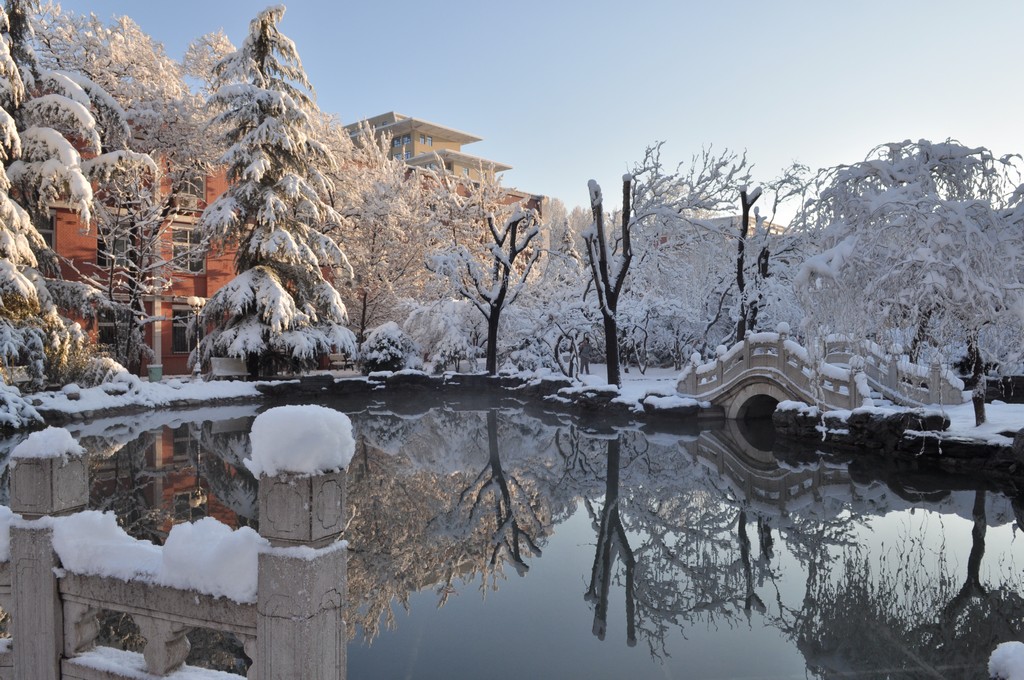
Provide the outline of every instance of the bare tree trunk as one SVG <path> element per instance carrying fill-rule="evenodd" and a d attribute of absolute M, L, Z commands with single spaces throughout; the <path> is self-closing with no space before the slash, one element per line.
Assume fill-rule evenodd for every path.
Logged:
<path fill-rule="evenodd" d="M 607 381 L 609 385 L 621 385 L 621 378 L 620 357 L 618 340 L 617 323 L 616 319 L 614 315 L 603 315 L 603 321 L 606 350 L 606 371 Z"/>
<path fill-rule="evenodd" d="M 749 307 L 747 315 L 748 316 L 747 327 L 751 332 L 756 332 L 759 313 L 763 304 L 763 293 L 759 291 L 755 299 Z M 770 274 L 769 269 L 770 251 L 767 247 L 763 247 L 758 256 L 757 261 L 757 277 L 758 281 L 763 281 L 768 278 Z"/>
<path fill-rule="evenodd" d="M 738 295 L 740 303 L 739 317 L 737 323 L 735 342 L 741 342 L 745 336 L 747 329 L 747 303 L 745 299 L 745 276 L 744 272 L 746 243 L 749 233 L 749 224 L 750 210 L 761 194 L 759 188 L 749 194 L 744 188 L 740 193 L 741 203 L 741 222 L 737 247 L 736 276 Z"/>
<path fill-rule="evenodd" d="M 978 342 L 977 333 L 973 333 L 969 340 L 967 353 L 972 366 L 972 376 L 974 383 L 972 394 L 972 403 L 975 416 L 976 426 L 984 424 L 986 420 L 985 407 L 985 399 L 987 387 L 983 360 Z"/>
<path fill-rule="evenodd" d="M 486 360 L 486 371 L 488 375 L 496 375 L 497 371 L 497 349 L 498 325 L 500 320 L 501 308 L 492 306 L 488 318 L 488 329 L 485 354 Z"/>
<path fill-rule="evenodd" d="M 623 203 L 621 228 L 622 258 L 615 280 L 610 279 L 608 249 L 605 237 L 603 203 L 599 201 L 592 204 L 596 233 L 592 242 L 588 242 L 588 257 L 597 292 L 599 304 L 603 319 L 606 353 L 606 367 L 607 381 L 609 385 L 621 386 L 621 373 L 616 314 L 618 301 L 632 258 L 630 235 L 630 224 L 631 206 L 630 195 L 633 178 L 627 175 L 624 179 L 622 191 Z"/>

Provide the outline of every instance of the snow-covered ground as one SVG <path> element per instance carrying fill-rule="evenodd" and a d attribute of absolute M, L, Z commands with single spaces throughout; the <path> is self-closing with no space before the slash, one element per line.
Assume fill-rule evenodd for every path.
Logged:
<path fill-rule="evenodd" d="M 169 378 L 157 383 L 149 383 L 134 376 L 124 375 L 116 382 L 88 389 L 69 386 L 60 391 L 42 393 L 28 396 L 36 409 L 78 414 L 100 412 L 113 409 L 139 407 L 154 408 L 173 404 L 212 402 L 232 399 L 261 398 L 254 382 L 226 380 L 206 382 L 183 378 Z M 947 435 L 1006 444 L 1012 440 L 1004 435 L 1024 428 L 1024 404 L 989 403 L 986 407 L 987 423 L 975 428 L 973 409 L 969 401 L 959 405 L 935 407 L 949 417 L 951 422 Z M 678 371 L 653 367 L 642 374 L 634 368 L 623 374 L 623 384 L 615 401 L 639 407 L 646 398 L 664 408 L 693 402 L 676 394 Z M 580 387 L 588 389 L 608 389 L 604 365 L 594 364 L 589 375 L 581 376 Z M 337 377 L 358 377 L 352 372 L 330 372 Z M 19 413 L 9 408 L 6 420 L 17 420 Z M 9 387 L 6 394 L 9 402 L 13 396 Z M 5 405 L 0 399 L 0 410 Z M 31 425 L 30 420 L 21 425 Z"/>

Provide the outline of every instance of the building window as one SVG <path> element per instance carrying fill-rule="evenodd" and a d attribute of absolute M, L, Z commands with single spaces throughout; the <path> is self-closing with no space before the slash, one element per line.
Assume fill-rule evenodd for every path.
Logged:
<path fill-rule="evenodd" d="M 194 210 L 200 208 L 205 201 L 206 195 L 206 174 L 194 168 L 188 168 L 183 170 L 174 189 L 175 197 L 175 202 L 178 208 Z"/>
<path fill-rule="evenodd" d="M 426 145 L 428 146 L 432 146 L 432 138 L 431 136 L 427 136 L 426 139 Z"/>
<path fill-rule="evenodd" d="M 173 263 L 175 267 L 181 271 L 193 273 L 202 273 L 205 269 L 205 256 L 199 251 L 198 244 L 199 233 L 192 224 L 172 224 Z"/>
<path fill-rule="evenodd" d="M 116 342 L 116 317 L 113 311 L 100 311 L 97 318 L 97 339 L 100 344 L 109 345 L 114 345 Z"/>
<path fill-rule="evenodd" d="M 97 238 L 97 243 L 96 264 L 101 267 L 106 268 L 112 265 L 122 267 L 127 266 L 127 254 L 129 243 L 127 238 L 123 237 L 114 237 L 106 233 L 100 232 Z"/>
<path fill-rule="evenodd" d="M 174 309 L 172 312 L 172 352 L 175 354 L 187 354 L 191 352 L 195 345 L 195 331 L 189 332 L 189 324 L 194 315 L 190 309 Z"/>
<path fill-rule="evenodd" d="M 393 140 L 393 147 L 397 148 L 401 146 L 402 144 L 401 138 L 397 137 L 396 136 Z"/>
<path fill-rule="evenodd" d="M 404 135 L 403 138 L 403 144 L 407 144 L 411 143 L 411 135 Z"/>
<path fill-rule="evenodd" d="M 469 168 L 462 168 L 462 174 L 467 177 L 470 175 L 470 171 Z"/>
<path fill-rule="evenodd" d="M 419 136 L 419 143 L 421 144 L 425 144 L 425 135 L 421 134 Z"/>
<path fill-rule="evenodd" d="M 57 217 L 55 213 L 50 213 L 48 221 L 45 225 L 39 227 L 37 231 L 43 239 L 46 244 L 51 250 L 54 248 Z"/>
<path fill-rule="evenodd" d="M 412 156 L 412 152 L 410 151 L 406 151 L 404 157 L 407 160 L 411 158 Z"/>

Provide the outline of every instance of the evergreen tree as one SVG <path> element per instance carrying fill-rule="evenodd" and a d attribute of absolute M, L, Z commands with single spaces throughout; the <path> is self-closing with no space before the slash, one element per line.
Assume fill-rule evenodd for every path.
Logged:
<path fill-rule="evenodd" d="M 117 147 L 128 135 L 121 108 L 100 88 L 87 79 L 41 69 L 32 46 L 32 16 L 38 8 L 36 0 L 11 0 L 0 14 L 0 31 L 3 35 L 0 51 L 0 131 L 0 160 L 3 164 L 0 182 L 0 266 L 3 270 L 0 317 L 0 357 L 5 367 L 17 364 L 26 365 L 38 385 L 45 371 L 50 379 L 60 381 L 68 377 L 67 371 L 86 340 L 78 324 L 59 315 L 58 309 L 71 310 L 84 317 L 96 297 L 95 291 L 88 286 L 46 279 L 40 271 L 56 276 L 56 259 L 36 227 L 49 223 L 49 208 L 55 200 L 64 199 L 89 222 L 92 190 L 82 165 L 79 147 L 99 157 L 105 143 Z"/>
<path fill-rule="evenodd" d="M 237 247 L 236 277 L 216 293 L 204 307 L 202 322 L 214 326 L 201 345 L 202 356 L 223 355 L 248 358 L 253 373 L 271 353 L 302 364 L 333 350 L 355 352 L 354 336 L 345 326 L 347 315 L 343 301 L 324 273 L 348 267 L 347 259 L 335 241 L 324 233 L 340 221 L 340 215 L 321 198 L 332 189 L 325 173 L 335 165 L 326 147 L 314 138 L 312 122 L 315 109 L 312 91 L 293 42 L 277 30 L 285 8 L 278 6 L 265 9 L 250 24 L 250 32 L 240 48 L 216 64 L 216 90 L 209 103 L 218 111 L 213 124 L 221 126 L 226 151 L 219 161 L 226 166 L 231 188 L 205 210 L 199 224 L 212 243 Z"/>

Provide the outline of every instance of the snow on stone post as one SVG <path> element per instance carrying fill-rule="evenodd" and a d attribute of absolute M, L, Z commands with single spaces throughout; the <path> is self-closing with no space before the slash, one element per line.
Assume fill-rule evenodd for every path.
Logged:
<path fill-rule="evenodd" d="M 784 373 L 786 372 L 786 350 L 785 345 L 791 331 L 789 324 L 785 322 L 780 322 L 777 326 L 776 330 L 778 334 L 777 359 L 777 368 Z"/>
<path fill-rule="evenodd" d="M 685 382 L 685 394 L 690 395 L 696 395 L 700 383 L 699 381 L 698 370 L 702 363 L 701 355 L 697 352 L 693 352 L 690 357 L 690 367 Z"/>
<path fill-rule="evenodd" d="M 900 393 L 899 364 L 901 356 L 897 353 L 893 352 L 887 356 L 887 371 L 885 379 L 884 386 L 895 393 Z"/>
<path fill-rule="evenodd" d="M 22 515 L 23 521 L 12 524 L 10 532 L 13 612 L 14 676 L 17 680 L 60 680 L 60 660 L 64 645 L 64 620 L 55 571 L 60 565 L 53 547 L 53 526 L 41 517 L 70 514 L 85 507 L 88 499 L 88 482 L 83 449 L 65 429 L 52 427 L 32 434 L 15 448 L 11 455 L 11 511 Z"/>
<path fill-rule="evenodd" d="M 346 638 L 343 608 L 346 592 L 347 546 L 338 540 L 344 527 L 346 472 L 355 450 L 350 421 L 346 415 L 315 405 L 277 407 L 258 416 L 252 427 L 252 457 L 244 463 L 259 479 L 260 534 L 269 540 L 272 547 L 259 555 L 257 594 L 257 645 L 255 662 L 261 680 L 272 680 L 301 677 L 313 680 L 345 678 Z"/>
<path fill-rule="evenodd" d="M 943 402 L 942 396 L 942 367 L 937 359 L 933 359 L 930 364 L 929 369 L 928 385 L 929 391 L 929 404 L 938 404 Z"/>
<path fill-rule="evenodd" d="M 88 500 L 88 487 L 87 472 L 82 449 L 65 429 L 52 427 L 32 434 L 12 452 L 12 468 L 10 505 L 12 510 L 26 519 L 37 519 L 43 516 L 68 514 L 85 508 Z"/>

